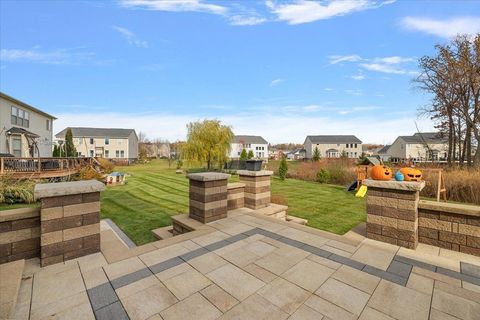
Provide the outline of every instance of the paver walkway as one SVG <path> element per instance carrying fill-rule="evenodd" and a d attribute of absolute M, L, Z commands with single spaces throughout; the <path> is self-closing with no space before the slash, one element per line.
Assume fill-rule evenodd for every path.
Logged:
<path fill-rule="evenodd" d="M 249 210 L 241 209 L 230 213 L 228 218 L 209 224 L 210 230 L 168 246 L 153 244 L 147 251 L 110 264 L 101 253 L 40 269 L 36 260 L 27 261 L 16 310 L 16 319 L 196 319 L 409 319 L 480 319 L 480 258 L 422 245 L 415 251 L 366 239 L 355 241 L 302 226 L 296 226 L 254 214 Z"/>

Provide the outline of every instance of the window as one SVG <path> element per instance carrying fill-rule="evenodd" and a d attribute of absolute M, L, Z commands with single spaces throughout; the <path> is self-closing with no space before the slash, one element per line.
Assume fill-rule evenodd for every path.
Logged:
<path fill-rule="evenodd" d="M 14 106 L 11 106 L 11 122 L 13 125 L 17 125 L 22 126 L 28 128 L 29 126 L 29 112 L 26 111 L 22 109 L 18 108 Z"/>
<path fill-rule="evenodd" d="M 120 155 L 121 158 L 124 158 L 125 157 L 124 150 L 121 150 Z"/>
<path fill-rule="evenodd" d="M 116 158 L 119 158 L 120 156 L 120 151 L 118 150 L 116 150 Z"/>
<path fill-rule="evenodd" d="M 238 156 L 242 155 L 241 154 L 241 152 L 238 152 Z"/>
<path fill-rule="evenodd" d="M 82 153 L 77 151 L 77 157 L 81 157 L 82 155 Z"/>
<path fill-rule="evenodd" d="M 90 138 L 90 144 L 94 144 L 94 139 L 92 138 Z"/>
<path fill-rule="evenodd" d="M 82 143 L 82 138 L 78 138 L 78 145 L 81 145 Z"/>
<path fill-rule="evenodd" d="M 51 131 L 52 127 L 51 125 L 52 123 L 50 119 L 47 119 L 46 122 L 46 129 L 47 131 Z"/>
<path fill-rule="evenodd" d="M 109 150 L 105 150 L 105 158 L 109 158 Z"/>
<path fill-rule="evenodd" d="M 90 150 L 90 157 L 94 157 L 94 150 Z"/>
<path fill-rule="evenodd" d="M 109 145 L 109 138 L 107 137 L 105 137 L 105 145 Z"/>
<path fill-rule="evenodd" d="M 355 144 L 355 148 L 357 148 L 357 144 Z"/>
<path fill-rule="evenodd" d="M 21 137 L 17 136 L 13 137 L 12 138 L 12 152 L 15 157 L 21 157 Z"/>

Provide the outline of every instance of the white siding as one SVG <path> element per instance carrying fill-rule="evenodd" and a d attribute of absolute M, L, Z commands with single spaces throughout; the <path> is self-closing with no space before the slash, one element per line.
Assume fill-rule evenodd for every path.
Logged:
<path fill-rule="evenodd" d="M 235 159 L 241 158 L 240 157 L 240 155 L 243 149 L 245 149 L 247 153 L 247 155 L 250 150 L 253 152 L 255 158 L 264 159 L 268 159 L 268 144 L 250 144 L 232 143 L 231 145 L 230 158 Z"/>

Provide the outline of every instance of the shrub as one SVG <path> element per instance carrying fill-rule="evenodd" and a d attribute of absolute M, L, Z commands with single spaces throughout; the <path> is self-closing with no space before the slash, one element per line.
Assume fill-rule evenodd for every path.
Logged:
<path fill-rule="evenodd" d="M 108 160 L 103 158 L 102 158 L 97 159 L 97 160 L 100 166 L 105 173 L 109 173 L 113 172 L 115 166 L 112 162 Z"/>
<path fill-rule="evenodd" d="M 280 163 L 279 170 L 279 177 L 281 180 L 285 180 L 288 170 L 288 166 L 285 157 L 283 157 Z"/>
<path fill-rule="evenodd" d="M 179 170 L 182 168 L 183 164 L 182 160 L 177 160 L 176 165 L 176 169 Z"/>
<path fill-rule="evenodd" d="M 34 197 L 34 188 L 35 182 L 28 180 L 14 180 L 7 177 L 2 177 L 0 180 L 0 203 L 14 204 L 15 203 L 31 203 L 35 202 Z"/>
<path fill-rule="evenodd" d="M 80 179 L 83 180 L 91 180 L 93 179 L 101 181 L 103 179 L 102 175 L 98 172 L 91 166 L 87 166 L 80 169 L 79 174 Z"/>
<path fill-rule="evenodd" d="M 241 155 L 240 156 L 240 160 L 244 161 L 247 160 L 248 157 L 246 149 L 242 149 Z"/>
<path fill-rule="evenodd" d="M 317 173 L 317 182 L 322 183 L 328 183 L 330 179 L 330 175 L 328 171 L 326 169 L 322 168 Z"/>
<path fill-rule="evenodd" d="M 248 153 L 247 158 L 249 160 L 254 158 L 254 154 L 252 150 L 251 149 Z"/>
<path fill-rule="evenodd" d="M 340 185 L 345 185 L 349 183 L 353 180 L 349 175 L 346 167 L 340 164 L 335 164 L 328 167 L 329 178 L 329 182 Z"/>

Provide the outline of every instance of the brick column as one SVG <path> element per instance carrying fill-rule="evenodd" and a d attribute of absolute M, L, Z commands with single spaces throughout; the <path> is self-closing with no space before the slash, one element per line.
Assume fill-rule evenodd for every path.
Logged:
<path fill-rule="evenodd" d="M 35 185 L 35 198 L 41 200 L 40 227 L 41 265 L 46 266 L 101 251 L 100 250 L 100 191 L 104 190 L 104 184 L 95 180 L 83 181 L 40 184 Z"/>
<path fill-rule="evenodd" d="M 189 182 L 189 217 L 203 223 L 206 223 L 227 217 L 227 186 L 229 174 L 210 172 L 200 173 L 188 174 Z"/>
<path fill-rule="evenodd" d="M 363 182 L 368 187 L 367 196 L 367 237 L 373 239 L 412 249 L 415 249 L 418 244 L 418 214 L 419 192 L 425 187 L 425 182 L 416 182 L 380 181 L 368 179 Z"/>
<path fill-rule="evenodd" d="M 230 183 L 227 185 L 228 203 L 228 207 L 227 205 L 228 210 L 232 210 L 245 207 L 244 206 L 244 194 L 245 184 L 243 183 Z"/>
<path fill-rule="evenodd" d="M 257 171 L 240 170 L 236 172 L 240 175 L 239 176 L 241 182 L 245 184 L 245 188 L 244 192 L 245 198 L 245 207 L 253 209 L 257 209 L 265 207 L 269 205 L 271 196 L 270 189 L 270 178 L 274 171 L 265 171 L 267 170 Z"/>

